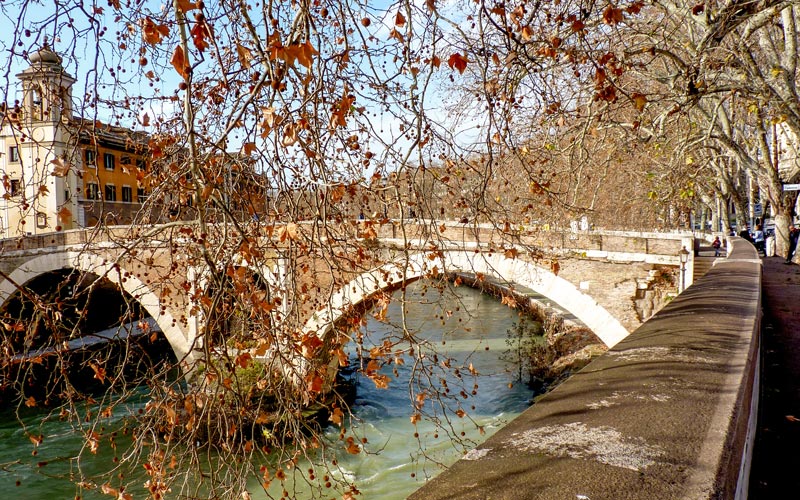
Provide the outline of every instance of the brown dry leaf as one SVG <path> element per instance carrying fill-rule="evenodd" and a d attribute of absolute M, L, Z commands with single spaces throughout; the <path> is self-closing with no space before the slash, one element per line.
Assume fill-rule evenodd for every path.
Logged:
<path fill-rule="evenodd" d="M 69 225 L 72 219 L 72 213 L 65 204 L 57 213 L 58 218 L 63 225 Z"/>
<path fill-rule="evenodd" d="M 182 47 L 179 44 L 175 49 L 171 58 L 170 62 L 175 69 L 184 79 L 188 79 L 189 75 L 190 68 L 184 52 Z"/>
<path fill-rule="evenodd" d="M 299 240 L 299 237 L 297 224 L 293 223 L 289 223 L 279 229 L 279 238 L 281 243 L 288 239 L 294 241 Z"/>
<path fill-rule="evenodd" d="M 337 356 L 339 364 L 340 367 L 344 367 L 349 365 L 349 359 L 346 353 L 341 348 L 337 348 L 339 349 L 334 350 L 334 354 Z"/>
<path fill-rule="evenodd" d="M 257 150 L 255 143 L 251 142 L 247 142 L 243 144 L 242 151 L 244 155 L 248 156 L 250 155 Z"/>
<path fill-rule="evenodd" d="M 314 333 L 307 333 L 302 336 L 300 343 L 301 345 L 301 353 L 305 358 L 310 359 L 314 358 L 317 350 L 321 347 L 323 343 L 321 339 Z"/>
<path fill-rule="evenodd" d="M 356 443 L 354 438 L 352 437 L 348 437 L 346 441 L 348 444 L 346 451 L 351 454 L 359 454 L 361 450 L 360 446 Z"/>
<path fill-rule="evenodd" d="M 234 363 L 243 369 L 246 369 L 252 360 L 253 359 L 251 354 L 247 352 L 240 354 L 236 359 Z"/>
<path fill-rule="evenodd" d="M 341 427 L 343 420 L 343 414 L 342 410 L 338 407 L 334 407 L 328 419 L 330 421 L 336 424 Z"/>
<path fill-rule="evenodd" d="M 94 363 L 91 363 L 90 366 L 93 370 L 95 374 L 93 378 L 94 378 L 101 381 L 101 382 L 105 380 L 106 371 L 103 367 Z"/>
<path fill-rule="evenodd" d="M 459 53 L 453 53 L 448 60 L 448 64 L 451 69 L 455 69 L 462 75 L 466 68 L 469 61 L 466 57 Z"/>
<path fill-rule="evenodd" d="M 404 39 L 401 33 L 395 29 L 393 28 L 390 32 L 389 36 L 390 40 L 392 38 L 396 40 L 401 43 L 404 43 Z"/>
<path fill-rule="evenodd" d="M 177 0 L 176 5 L 177 9 L 182 12 L 187 12 L 194 9 L 198 7 L 198 2 L 194 2 L 187 0 Z"/>
<path fill-rule="evenodd" d="M 96 454 L 98 450 L 99 444 L 99 436 L 96 432 L 92 432 L 90 438 L 89 436 L 88 442 L 90 450 L 91 453 Z"/>
<path fill-rule="evenodd" d="M 637 111 L 642 111 L 647 103 L 647 99 L 645 95 L 638 93 L 632 93 L 631 98 Z"/>
<path fill-rule="evenodd" d="M 209 43 L 208 39 L 213 38 L 213 28 L 203 19 L 195 23 L 190 32 L 194 45 L 200 52 L 204 52 L 209 47 Z"/>
<path fill-rule="evenodd" d="M 302 65 L 310 69 L 312 65 L 313 61 L 313 57 L 318 54 L 318 51 L 311 45 L 310 41 L 306 41 L 306 42 L 298 47 L 298 51 L 296 55 L 297 61 Z"/>
<path fill-rule="evenodd" d="M 623 21 L 623 11 L 610 5 L 603 11 L 603 19 L 606 24 L 613 25 L 617 24 Z"/>
<path fill-rule="evenodd" d="M 253 59 L 252 52 L 246 47 L 238 43 L 237 42 L 236 47 L 237 54 L 240 62 L 244 68 L 249 69 L 251 66 L 251 60 Z"/>
<path fill-rule="evenodd" d="M 324 380 L 318 374 L 313 374 L 308 381 L 308 388 L 309 392 L 316 393 L 321 392 L 323 386 Z"/>
<path fill-rule="evenodd" d="M 374 374 L 369 376 L 375 385 L 377 389 L 388 389 L 390 379 L 388 376 L 381 374 Z"/>
<path fill-rule="evenodd" d="M 67 175 L 71 168 L 70 164 L 65 161 L 64 159 L 59 157 L 54 159 L 50 162 L 54 167 L 51 175 L 58 177 L 63 177 Z"/>
<path fill-rule="evenodd" d="M 169 29 L 167 25 L 157 24 L 148 17 L 141 21 L 142 29 L 142 37 L 145 42 L 150 44 L 155 45 L 161 42 L 162 38 L 169 35 Z"/>
<path fill-rule="evenodd" d="M 630 14 L 638 14 L 641 10 L 645 4 L 641 1 L 637 1 L 633 3 L 626 7 L 625 11 Z"/>
<path fill-rule="evenodd" d="M 516 300 L 510 295 L 504 295 L 501 300 L 501 304 L 506 305 L 511 308 L 514 309 L 516 308 L 518 304 Z"/>
<path fill-rule="evenodd" d="M 338 185 L 331 189 L 331 197 L 333 202 L 337 203 L 342 200 L 346 192 L 346 189 L 344 185 Z"/>
<path fill-rule="evenodd" d="M 297 142 L 297 124 L 291 123 L 284 127 L 284 134 L 281 140 L 281 143 L 284 147 L 288 147 L 292 145 Z"/>
<path fill-rule="evenodd" d="M 261 107 L 262 119 L 260 126 L 263 130 L 261 135 L 263 139 L 270 131 L 282 121 L 282 117 L 278 114 L 276 114 L 274 107 Z"/>
<path fill-rule="evenodd" d="M 117 497 L 119 496 L 119 490 L 115 488 L 114 488 L 108 483 L 106 483 L 101 486 L 101 492 L 104 494 Z"/>

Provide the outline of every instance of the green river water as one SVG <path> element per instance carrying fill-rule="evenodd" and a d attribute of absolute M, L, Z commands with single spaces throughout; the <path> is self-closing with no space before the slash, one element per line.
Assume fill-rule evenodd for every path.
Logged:
<path fill-rule="evenodd" d="M 477 393 L 460 401 L 469 418 L 460 418 L 451 414 L 454 432 L 473 446 L 484 440 L 527 407 L 532 396 L 531 391 L 514 379 L 517 370 L 499 358 L 507 349 L 507 332 L 518 319 L 518 314 L 493 298 L 466 287 L 456 288 L 456 294 L 441 301 L 438 291 L 416 284 L 407 294 L 406 319 L 409 330 L 422 331 L 436 345 L 438 353 L 471 363 L 480 375 L 462 377 L 468 393 L 477 384 Z M 357 455 L 339 454 L 337 468 L 332 474 L 356 483 L 362 494 L 358 498 L 388 500 L 405 498 L 430 478 L 463 455 L 464 449 L 428 421 L 420 421 L 414 426 L 410 419 L 409 384 L 410 362 L 398 367 L 398 373 L 385 372 L 393 378 L 388 389 L 379 389 L 366 377 L 355 376 L 354 421 L 350 422 L 358 434 L 367 438 L 366 452 Z M 116 466 L 109 450 L 96 454 L 84 453 L 80 465 L 75 461 L 85 441 L 70 425 L 53 416 L 31 410 L 19 415 L 5 409 L 0 415 L 0 491 L 19 499 L 74 499 L 77 487 L 61 477 L 80 467 L 83 473 L 102 473 Z M 306 489 L 290 482 L 286 484 L 274 483 L 275 489 L 266 494 L 254 482 L 252 490 L 252 499 L 279 497 L 283 488 L 291 492 L 290 498 L 341 498 L 341 493 L 333 489 Z M 401 321 L 400 304 L 394 300 L 389 308 L 386 323 L 370 318 L 365 329 L 365 347 L 381 341 Z M 83 499 L 112 498 L 96 491 L 79 493 Z M 132 487 L 127 491 L 135 498 L 147 498 L 146 490 Z M 35 447 L 27 434 L 43 435 L 42 445 Z M 332 441 L 336 441 L 338 427 L 331 426 L 327 432 Z M 126 411 L 136 412 L 136 403 L 116 413 L 121 419 Z M 136 477 L 141 471 L 123 471 L 126 477 Z M 483 426 L 484 434 L 479 433 L 475 424 Z M 459 380 L 448 379 L 452 388 Z M 297 468 L 304 470 L 310 465 L 302 464 Z M 29 431 L 20 426 L 20 419 Z M 121 435 L 120 447 L 125 443 Z"/>

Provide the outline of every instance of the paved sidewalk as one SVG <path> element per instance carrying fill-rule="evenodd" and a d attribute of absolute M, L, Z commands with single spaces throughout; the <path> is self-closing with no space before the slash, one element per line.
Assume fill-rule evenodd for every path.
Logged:
<path fill-rule="evenodd" d="M 781 257 L 763 258 L 763 287 L 762 302 L 764 314 L 762 324 L 761 392 L 759 406 L 759 418 L 750 483 L 750 499 L 791 499 L 800 498 L 800 267 L 796 264 L 786 265 Z"/>

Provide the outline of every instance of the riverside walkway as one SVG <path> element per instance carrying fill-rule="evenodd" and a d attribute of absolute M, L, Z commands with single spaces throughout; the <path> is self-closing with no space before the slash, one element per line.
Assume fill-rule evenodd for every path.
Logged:
<path fill-rule="evenodd" d="M 762 324 L 761 392 L 758 423 L 750 483 L 750 499 L 800 498 L 800 268 L 797 264 L 785 265 L 782 257 L 768 257 L 763 259 L 762 290 L 763 319 Z"/>

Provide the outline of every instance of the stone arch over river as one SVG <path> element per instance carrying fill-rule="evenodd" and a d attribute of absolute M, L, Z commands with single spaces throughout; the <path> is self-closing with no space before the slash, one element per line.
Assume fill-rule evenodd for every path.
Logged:
<path fill-rule="evenodd" d="M 27 261 L 8 274 L 8 278 L 0 282 L 0 307 L 1 309 L 19 288 L 35 278 L 44 274 L 65 269 L 73 269 L 106 278 L 137 301 L 156 322 L 172 348 L 178 361 L 192 357 L 190 338 L 182 329 L 178 320 L 168 307 L 163 307 L 158 295 L 152 291 L 150 287 L 120 265 L 90 253 L 67 250 L 65 251 L 43 254 Z"/>
<path fill-rule="evenodd" d="M 316 332 L 322 338 L 342 316 L 382 291 L 395 289 L 421 278 L 449 272 L 459 272 L 487 276 L 503 282 L 528 288 L 552 301 L 573 315 L 597 335 L 607 347 L 612 347 L 630 334 L 622 324 L 592 298 L 578 290 L 573 284 L 544 268 L 520 258 L 510 258 L 501 253 L 485 253 L 461 250 L 442 251 L 413 253 L 358 276 L 331 297 L 327 306 L 317 311 L 305 324 L 304 333 Z"/>

